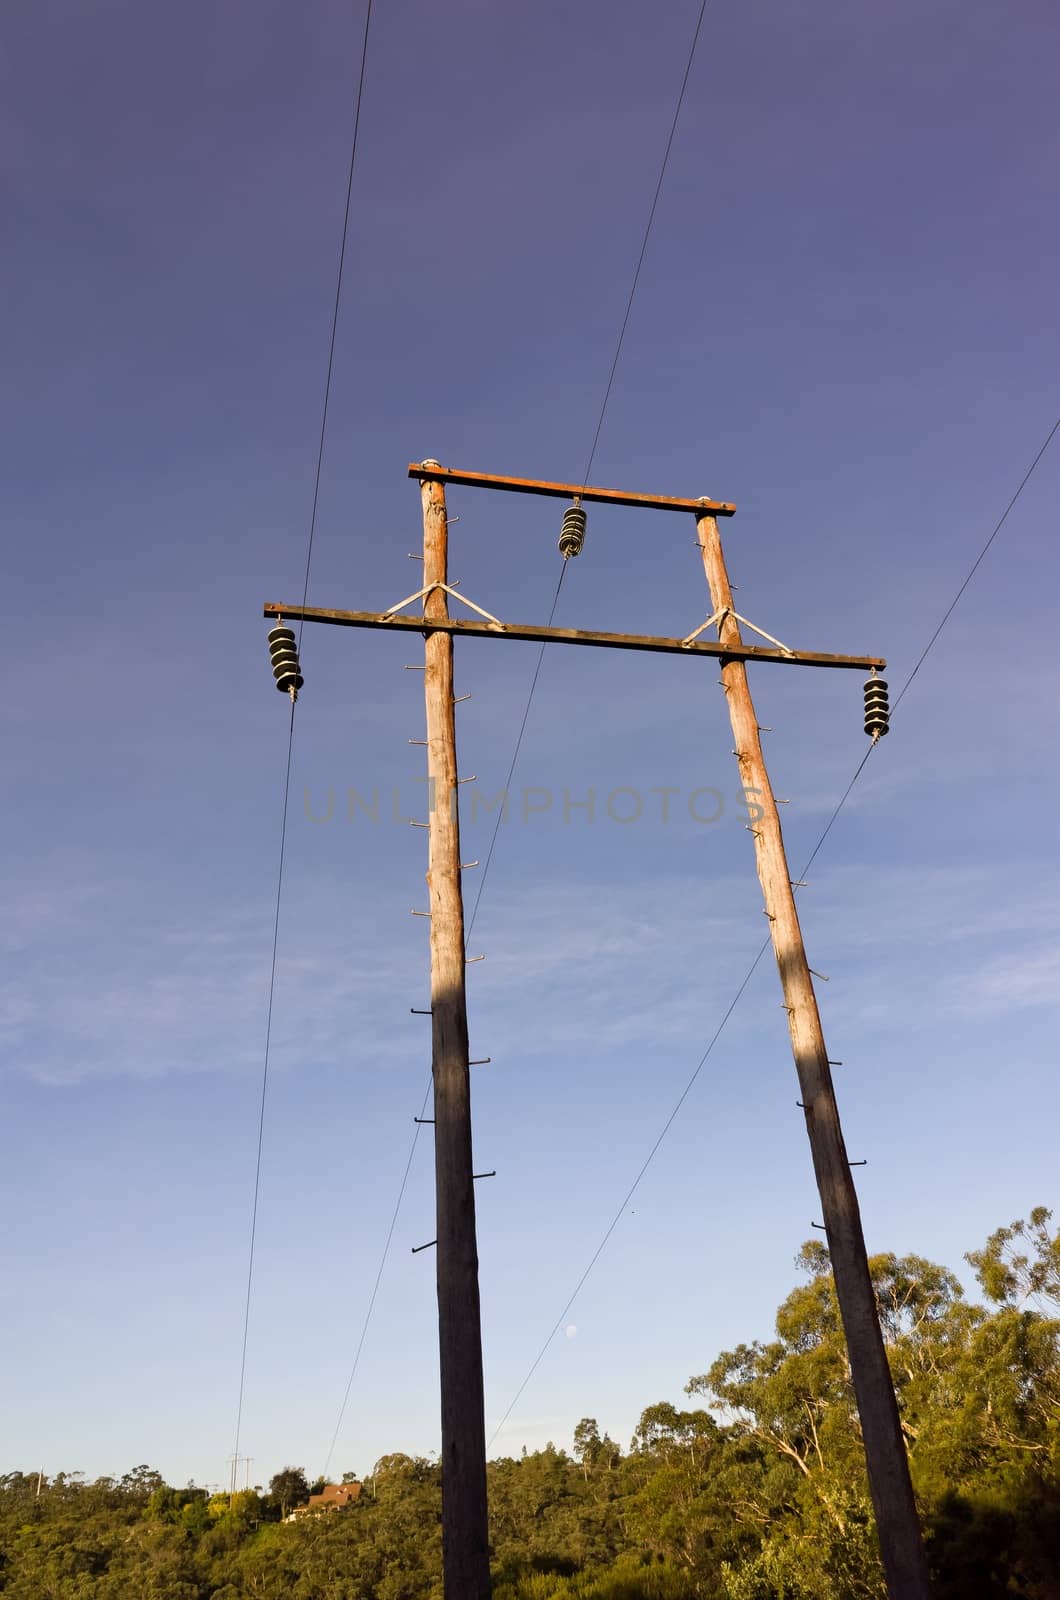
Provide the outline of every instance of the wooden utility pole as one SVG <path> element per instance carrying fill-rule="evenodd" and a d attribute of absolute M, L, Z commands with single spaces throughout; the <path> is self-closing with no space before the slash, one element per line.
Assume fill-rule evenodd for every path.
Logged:
<path fill-rule="evenodd" d="M 928 1575 L 893 1383 L 881 1331 L 855 1189 L 844 1142 L 812 977 L 805 951 L 777 807 L 765 762 L 744 660 L 728 660 L 721 668 L 742 785 L 753 792 L 762 815 L 752 823 L 756 862 L 781 983 L 862 1431 L 870 1486 L 889 1594 L 896 1600 L 929 1600 Z M 697 519 L 702 557 L 721 644 L 742 645 L 716 519 L 707 513 Z"/>
<path fill-rule="evenodd" d="M 453 678 L 453 638 L 444 631 L 430 631 L 425 636 L 425 690 L 429 810 L 429 891 L 437 1229 L 437 1282 L 441 1391 L 443 1573 L 446 1600 L 488 1600 L 490 1593 L 483 1378 L 471 1123 L 469 1058 Z M 425 479 L 421 485 L 424 534 L 424 617 L 446 618 L 448 611 L 446 584 L 448 530 L 444 483 Z"/>
<path fill-rule="evenodd" d="M 734 515 L 734 504 L 452 470 L 431 460 L 409 464 L 409 476 L 420 481 L 424 526 L 424 589 L 382 613 L 267 603 L 265 617 L 424 633 L 428 774 L 430 786 L 429 868 L 440 1361 L 442 1398 L 443 1563 L 446 1600 L 489 1600 L 489 1581 L 482 1359 L 473 1178 L 453 681 L 453 636 L 521 640 L 720 658 L 743 784 L 758 793 L 762 815 L 751 829 L 788 1018 L 861 1425 L 882 1556 L 890 1600 L 930 1600 L 927 1573 L 891 1374 L 880 1328 L 860 1218 L 779 823 L 746 676 L 746 662 L 872 671 L 886 666 L 882 658 L 791 650 L 764 635 L 777 649 L 743 644 L 724 562 L 716 518 Z M 682 639 L 503 623 L 461 596 L 486 622 L 455 620 L 448 615 L 446 484 L 694 515 L 715 616 Z M 699 637 L 716 622 L 720 641 L 707 643 Z M 422 615 L 409 616 L 404 608 L 422 598 Z M 288 676 L 302 683 L 295 654 Z"/>

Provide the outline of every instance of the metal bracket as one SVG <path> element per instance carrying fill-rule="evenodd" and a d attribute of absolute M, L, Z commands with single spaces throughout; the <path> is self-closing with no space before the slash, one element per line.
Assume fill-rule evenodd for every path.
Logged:
<path fill-rule="evenodd" d="M 778 648 L 784 655 L 794 656 L 795 652 L 785 645 L 778 639 L 758 627 L 749 620 L 729 607 L 720 607 L 695 630 L 679 642 L 685 646 L 692 644 L 699 636 L 712 626 L 717 626 L 720 640 L 721 624 L 730 617 Z"/>
<path fill-rule="evenodd" d="M 424 587 L 388 608 L 382 615 L 385 620 L 391 620 L 416 600 L 424 601 L 436 591 L 440 590 L 469 608 L 485 619 L 491 626 L 500 631 L 504 631 L 504 625 L 493 615 L 456 591 L 455 587 L 437 581 Z"/>

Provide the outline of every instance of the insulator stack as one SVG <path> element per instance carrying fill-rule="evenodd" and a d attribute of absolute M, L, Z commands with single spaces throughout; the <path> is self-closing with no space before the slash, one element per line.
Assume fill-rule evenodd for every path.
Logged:
<path fill-rule="evenodd" d="M 864 725 L 865 731 L 875 742 L 889 731 L 889 709 L 888 688 L 887 681 L 874 675 L 867 679 L 864 685 L 865 718 Z"/>
<path fill-rule="evenodd" d="M 303 687 L 304 681 L 300 668 L 295 633 L 289 626 L 279 625 L 271 630 L 267 636 L 273 671 L 277 689 L 290 694 L 292 702 L 296 700 L 298 691 Z"/>
<path fill-rule="evenodd" d="M 558 546 L 559 550 L 566 560 L 581 553 L 584 544 L 587 522 L 586 512 L 580 505 L 572 505 L 564 512 Z"/>

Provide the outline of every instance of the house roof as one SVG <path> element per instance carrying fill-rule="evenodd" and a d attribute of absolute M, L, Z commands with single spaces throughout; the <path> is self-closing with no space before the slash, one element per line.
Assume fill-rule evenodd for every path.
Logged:
<path fill-rule="evenodd" d="M 358 1481 L 340 1484 L 327 1484 L 321 1492 L 310 1496 L 308 1504 L 309 1509 L 339 1507 L 352 1503 L 359 1499 L 362 1486 Z"/>

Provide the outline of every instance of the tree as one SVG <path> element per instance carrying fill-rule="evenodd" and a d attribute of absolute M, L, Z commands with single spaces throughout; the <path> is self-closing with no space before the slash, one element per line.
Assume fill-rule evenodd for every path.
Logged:
<path fill-rule="evenodd" d="M 573 1451 L 575 1459 L 580 1462 L 585 1480 L 598 1459 L 602 1446 L 602 1442 L 596 1419 L 587 1417 L 580 1420 L 574 1429 L 573 1440 Z"/>
<path fill-rule="evenodd" d="M 701 1456 L 718 1435 L 718 1424 L 706 1410 L 680 1411 L 668 1402 L 659 1402 L 643 1410 L 633 1437 L 632 1448 L 651 1453 L 659 1451 L 667 1461 L 676 1452 L 688 1450 L 694 1464 L 698 1451 Z"/>
<path fill-rule="evenodd" d="M 130 1498 L 147 1502 L 153 1493 L 165 1487 L 164 1480 L 159 1472 L 142 1463 L 122 1476 L 119 1487 Z M 82 1474 L 74 1474 L 76 1478 Z"/>
<path fill-rule="evenodd" d="M 573 1457 L 552 1447 L 488 1463 L 495 1600 L 878 1600 L 882 1588 L 855 1405 L 827 1250 L 814 1240 L 798 1256 L 805 1277 L 778 1309 L 772 1338 L 735 1346 L 687 1386 L 706 1406 L 690 1410 L 662 1399 L 643 1410 L 626 1457 L 589 1416 L 577 1423 Z M 1043 1207 L 997 1231 L 971 1256 L 988 1303 L 967 1299 L 952 1272 L 918 1255 L 873 1256 L 871 1269 L 931 1562 L 934 1600 L 1060 1600 L 1060 1316 L 1060 1238 Z M 116 1480 L 59 1472 L 39 1483 L 37 1469 L 0 1476 L 0 1592 L 5 1600 L 408 1600 L 440 1600 L 440 1475 L 437 1463 L 398 1453 L 377 1461 L 370 1491 L 347 1515 L 279 1521 L 310 1494 L 304 1470 L 288 1466 L 269 1483 L 270 1522 L 256 1495 L 170 1489 L 145 1465 Z"/>
<path fill-rule="evenodd" d="M 1019 1220 L 992 1233 L 982 1251 L 968 1253 L 965 1258 L 973 1267 L 988 1299 L 1000 1305 L 1020 1308 L 1033 1298 L 1060 1308 L 1060 1232 L 1051 1235 L 1047 1226 L 1053 1214 L 1043 1206 L 1033 1209 L 1026 1221 Z M 1024 1242 L 1030 1247 L 1030 1255 L 1016 1248 L 1016 1241 Z"/>
<path fill-rule="evenodd" d="M 760 1463 L 745 1478 L 733 1515 L 747 1527 L 765 1530 L 749 1568 L 756 1580 L 774 1585 L 762 1592 L 806 1596 L 881 1596 L 885 1593 L 866 1478 L 857 1412 L 828 1254 L 816 1240 L 804 1246 L 797 1261 L 811 1280 L 793 1291 L 777 1311 L 775 1341 L 739 1346 L 719 1357 L 706 1375 L 690 1380 L 688 1392 L 706 1394 L 729 1415 L 734 1436 L 757 1448 Z M 914 1446 L 916 1398 L 948 1334 L 959 1345 L 969 1321 L 954 1275 L 918 1257 L 873 1257 L 870 1266 L 908 1443 Z"/>
<path fill-rule="evenodd" d="M 281 1520 L 286 1517 L 290 1509 L 298 1505 L 307 1503 L 310 1495 L 310 1490 L 304 1468 L 287 1466 L 282 1471 L 276 1474 L 270 1479 L 268 1489 L 269 1496 L 279 1507 Z"/>

